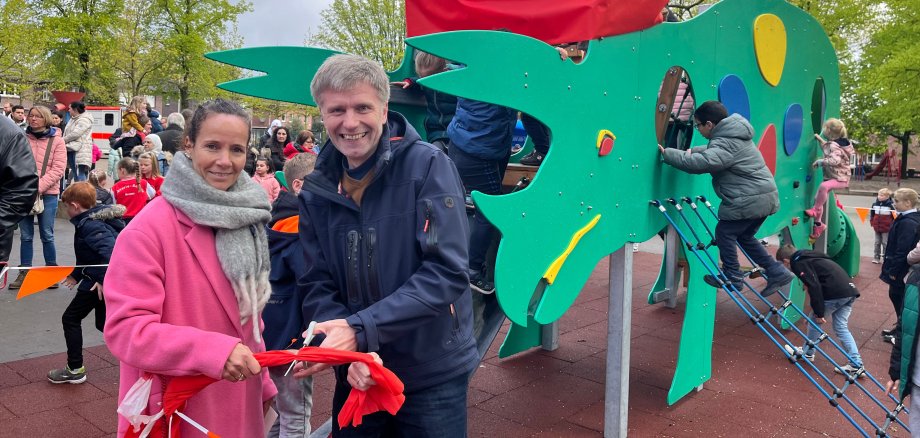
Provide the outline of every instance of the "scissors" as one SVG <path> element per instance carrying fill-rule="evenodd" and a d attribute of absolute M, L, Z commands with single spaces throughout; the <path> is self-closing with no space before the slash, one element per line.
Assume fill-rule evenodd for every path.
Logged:
<path fill-rule="evenodd" d="M 303 333 L 304 341 L 302 345 L 304 347 L 308 346 L 311 342 L 314 337 L 314 332 L 316 325 L 316 321 L 311 321 L 307 328 Z M 291 364 L 283 376 L 288 376 L 297 362 L 295 359 Z M 306 365 L 306 362 L 303 363 Z"/>

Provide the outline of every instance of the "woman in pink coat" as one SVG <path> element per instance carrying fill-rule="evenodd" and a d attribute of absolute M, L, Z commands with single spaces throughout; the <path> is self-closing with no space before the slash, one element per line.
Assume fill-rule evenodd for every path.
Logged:
<path fill-rule="evenodd" d="M 24 217 L 19 223 L 20 233 L 20 266 L 33 266 L 33 243 L 35 231 L 35 219 L 37 215 L 39 232 L 45 265 L 57 266 L 54 236 L 54 223 L 60 190 L 60 182 L 63 177 L 67 163 L 66 147 L 60 130 L 52 126 L 51 111 L 43 106 L 36 106 L 28 110 L 26 136 L 30 144 L 33 157 L 36 163 L 36 169 L 40 177 L 38 190 L 44 206 L 44 211 L 35 216 L 31 215 Z M 18 289 L 21 285 L 26 272 L 21 270 L 19 275 L 10 285 L 10 289 Z M 44 172 L 42 170 L 46 150 L 49 154 Z M 56 284 L 51 288 L 57 288 Z"/>
<path fill-rule="evenodd" d="M 270 219 L 270 206 L 261 187 L 247 177 L 240 177 L 245 162 L 250 125 L 249 116 L 238 104 L 218 99 L 199 106 L 188 126 L 185 153 L 177 153 L 160 197 L 153 200 L 118 237 L 106 279 L 105 297 L 108 313 L 104 332 L 107 346 L 120 361 L 119 405 L 128 391 L 146 372 L 154 377 L 145 415 L 159 412 L 163 389 L 173 376 L 205 375 L 220 380 L 189 399 L 182 413 L 222 437 L 255 437 L 264 435 L 263 415 L 277 390 L 255 360 L 252 352 L 263 351 L 260 313 L 270 295 L 268 252 L 265 225 Z M 200 436 L 190 424 L 179 419 L 182 436 Z M 119 437 L 131 426 L 127 418 L 119 416 Z"/>

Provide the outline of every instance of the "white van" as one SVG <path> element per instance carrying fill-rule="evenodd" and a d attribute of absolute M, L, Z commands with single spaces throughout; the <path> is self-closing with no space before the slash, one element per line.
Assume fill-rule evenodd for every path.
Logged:
<path fill-rule="evenodd" d="M 92 132 L 92 137 L 93 141 L 104 155 L 107 155 L 110 148 L 109 139 L 114 132 L 121 127 L 122 119 L 122 108 L 117 106 L 87 106 L 85 110 L 93 115 L 94 121 Z"/>

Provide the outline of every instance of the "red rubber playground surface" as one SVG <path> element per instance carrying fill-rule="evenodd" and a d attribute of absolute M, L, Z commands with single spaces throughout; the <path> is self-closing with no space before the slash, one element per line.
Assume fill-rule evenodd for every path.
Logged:
<path fill-rule="evenodd" d="M 858 433 L 785 358 L 724 293 L 720 293 L 715 328 L 712 377 L 699 392 L 692 393 L 671 407 L 665 401 L 674 368 L 683 315 L 683 295 L 676 310 L 646 304 L 646 297 L 658 271 L 661 256 L 637 252 L 634 263 L 634 276 L 629 411 L 629 436 L 634 437 L 689 437 L 712 436 L 781 437 L 855 437 Z M 560 348 L 552 352 L 536 350 L 507 359 L 497 359 L 497 341 L 472 380 L 469 398 L 469 435 L 496 437 L 602 437 L 603 425 L 608 283 L 606 260 L 600 263 L 571 310 L 560 320 Z M 86 349 L 87 383 L 80 385 L 53 385 L 44 380 L 47 371 L 65 362 L 64 353 L 0 364 L 0 437 L 90 438 L 115 436 L 118 369 L 117 362 L 104 346 Z M 885 383 L 890 345 L 883 343 L 879 331 L 890 326 L 895 318 L 887 294 L 887 286 L 876 279 L 880 268 L 863 257 L 862 271 L 855 281 L 862 294 L 849 321 L 867 369 Z M 328 372 L 316 378 L 313 423 L 315 428 L 330 417 L 332 379 Z M 833 374 L 826 360 L 815 363 L 838 384 L 845 379 Z M 901 428 L 889 430 L 893 436 L 909 436 Z M 854 396 L 860 406 L 869 407 L 865 396 Z M 873 420 L 882 421 L 878 410 L 873 410 Z"/>

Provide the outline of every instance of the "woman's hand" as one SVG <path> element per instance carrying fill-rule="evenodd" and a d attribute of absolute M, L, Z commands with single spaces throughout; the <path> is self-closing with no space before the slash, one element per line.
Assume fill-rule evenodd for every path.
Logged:
<path fill-rule="evenodd" d="M 354 362 L 348 367 L 347 379 L 348 383 L 354 388 L 362 391 L 366 391 L 372 386 L 378 384 L 371 377 L 370 371 L 368 365 L 362 362 Z M 382 365 L 382 360 L 377 353 L 370 353 L 373 357 L 375 362 Z"/>
<path fill-rule="evenodd" d="M 78 281 L 71 276 L 67 276 L 62 282 L 62 284 L 66 287 L 71 289 L 75 286 L 77 285 Z"/>
<path fill-rule="evenodd" d="M 254 357 L 250 349 L 239 342 L 231 352 L 224 366 L 221 377 L 225 380 L 232 382 L 242 381 L 251 376 L 259 375 L 261 367 Z"/>

